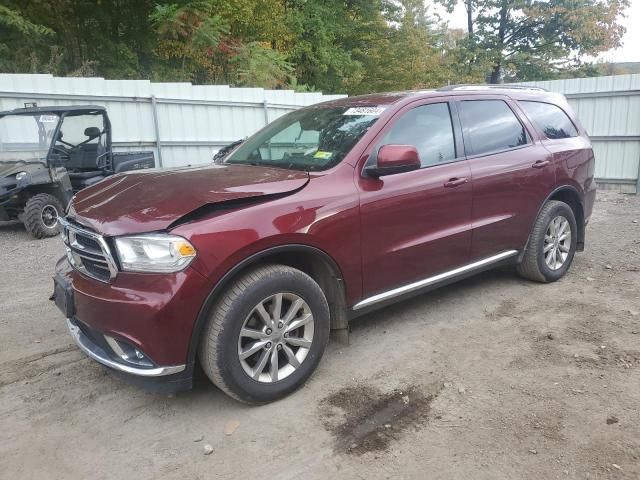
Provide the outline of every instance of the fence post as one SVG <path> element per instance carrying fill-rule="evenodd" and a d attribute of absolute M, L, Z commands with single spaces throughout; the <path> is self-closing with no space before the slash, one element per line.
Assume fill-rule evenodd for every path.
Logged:
<path fill-rule="evenodd" d="M 269 124 L 269 118 L 268 103 L 266 99 L 264 99 L 263 103 L 263 107 L 264 115 L 265 125 Z"/>
<path fill-rule="evenodd" d="M 157 108 L 156 98 L 155 95 L 151 95 L 151 102 L 153 119 L 155 132 L 157 152 L 158 152 L 158 168 L 163 166 L 162 156 L 161 141 Z"/>

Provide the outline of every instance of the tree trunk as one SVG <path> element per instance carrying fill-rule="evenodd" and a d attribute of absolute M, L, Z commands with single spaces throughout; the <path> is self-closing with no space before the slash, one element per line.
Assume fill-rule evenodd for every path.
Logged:
<path fill-rule="evenodd" d="M 472 1 L 474 0 L 465 0 L 465 6 L 467 14 L 467 18 L 468 36 L 471 37 L 473 36 L 473 6 Z"/>
<path fill-rule="evenodd" d="M 500 21 L 498 33 L 498 46 L 495 53 L 495 60 L 489 83 L 493 84 L 502 83 L 502 57 L 504 49 L 504 45 L 506 34 L 508 15 L 508 8 L 509 10 L 508 0 L 502 0 L 500 11 Z"/>
<path fill-rule="evenodd" d="M 490 78 L 490 84 L 496 84 L 501 83 L 501 64 L 499 63 L 495 64 L 492 70 Z"/>

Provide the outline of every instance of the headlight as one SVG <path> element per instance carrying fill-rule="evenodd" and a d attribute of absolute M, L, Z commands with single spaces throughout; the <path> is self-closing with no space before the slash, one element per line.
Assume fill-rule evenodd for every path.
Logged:
<path fill-rule="evenodd" d="M 15 175 L 16 181 L 18 181 L 18 182 L 26 178 L 29 174 L 26 172 L 20 172 Z"/>
<path fill-rule="evenodd" d="M 186 268 L 196 255 L 196 250 L 187 240 L 179 236 L 162 234 L 155 234 L 151 235 L 141 235 L 115 238 L 115 242 L 122 269 L 126 271 L 137 272 L 176 272 Z"/>

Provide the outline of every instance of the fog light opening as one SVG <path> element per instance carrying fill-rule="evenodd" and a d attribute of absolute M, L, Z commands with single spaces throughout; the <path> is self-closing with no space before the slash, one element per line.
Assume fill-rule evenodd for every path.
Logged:
<path fill-rule="evenodd" d="M 105 334 L 105 339 L 113 351 L 120 359 L 129 364 L 144 367 L 154 367 L 154 364 L 142 351 L 123 340 L 106 335 Z"/>

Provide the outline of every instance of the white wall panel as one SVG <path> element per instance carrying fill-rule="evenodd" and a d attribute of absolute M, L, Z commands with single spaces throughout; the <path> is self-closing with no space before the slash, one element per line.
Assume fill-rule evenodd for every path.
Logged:
<path fill-rule="evenodd" d="M 94 104 L 107 107 L 113 129 L 113 139 L 116 150 L 154 150 L 158 164 L 158 140 L 161 148 L 162 166 L 167 167 L 207 163 L 221 146 L 254 133 L 265 125 L 265 101 L 270 122 L 288 111 L 323 101 L 344 97 L 344 95 L 324 95 L 320 93 L 300 93 L 288 90 L 271 91 L 258 88 L 234 88 L 224 85 L 192 85 L 188 83 L 154 83 L 144 80 L 107 80 L 100 78 L 63 78 L 37 74 L 0 74 L 0 110 L 22 108 L 25 102 L 37 102 L 38 106 Z M 155 96 L 159 135 L 157 139 L 153 113 L 152 96 Z"/>
<path fill-rule="evenodd" d="M 105 80 L 101 78 L 62 78 L 39 74 L 0 74 L 0 111 L 23 107 L 25 102 L 37 102 L 39 106 L 95 104 L 107 107 L 112 124 L 114 142 L 118 150 L 154 150 L 158 159 L 157 145 L 160 140 L 163 167 L 208 163 L 212 156 L 221 146 L 254 133 L 265 125 L 265 100 L 267 104 L 268 121 L 273 121 L 289 111 L 308 105 L 341 97 L 343 95 L 324 95 L 320 93 L 300 93 L 288 90 L 266 90 L 258 88 L 234 88 L 224 85 L 195 86 L 188 83 L 154 83 L 144 80 Z M 565 94 L 592 138 L 596 155 L 596 177 L 603 181 L 621 181 L 637 185 L 640 171 L 640 74 L 603 77 L 571 79 L 525 83 Z M 157 138 L 153 117 L 152 95 L 156 99 L 159 139 Z"/>

